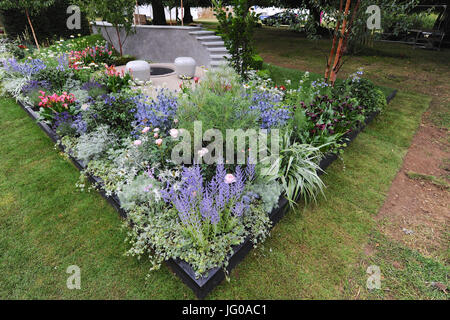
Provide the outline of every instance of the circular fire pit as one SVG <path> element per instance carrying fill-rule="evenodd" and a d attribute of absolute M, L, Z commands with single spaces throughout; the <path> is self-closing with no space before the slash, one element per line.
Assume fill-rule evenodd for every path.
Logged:
<path fill-rule="evenodd" d="M 150 75 L 153 76 L 160 76 L 169 75 L 175 72 L 174 69 L 173 69 L 166 67 L 157 67 L 151 66 L 150 71 Z"/>
<path fill-rule="evenodd" d="M 151 64 L 150 67 L 150 74 L 151 78 L 158 77 L 163 77 L 173 75 L 175 74 L 175 68 L 167 64 Z"/>

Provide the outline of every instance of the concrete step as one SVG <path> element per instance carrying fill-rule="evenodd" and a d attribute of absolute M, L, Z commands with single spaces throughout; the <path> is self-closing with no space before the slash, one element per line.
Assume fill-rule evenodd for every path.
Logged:
<path fill-rule="evenodd" d="M 212 68 L 213 69 L 218 67 L 227 63 L 227 61 L 225 60 L 221 60 L 223 61 L 211 61 L 210 68 Z"/>
<path fill-rule="evenodd" d="M 197 39 L 198 40 L 202 42 L 213 42 L 220 41 L 223 39 L 219 36 L 211 35 L 209 36 L 198 36 Z"/>
<path fill-rule="evenodd" d="M 231 55 L 228 53 L 224 54 L 214 54 L 210 55 L 210 57 L 212 61 L 216 61 L 225 60 L 227 58 L 231 58 Z"/>
<path fill-rule="evenodd" d="M 202 30 L 198 31 L 192 31 L 188 33 L 192 35 L 203 36 L 211 36 L 215 34 L 215 32 L 213 31 Z"/>
<path fill-rule="evenodd" d="M 227 54 L 228 52 L 228 50 L 224 47 L 217 47 L 209 48 L 208 46 L 207 50 L 212 54 Z"/>
<path fill-rule="evenodd" d="M 207 47 L 224 47 L 224 41 L 212 41 L 210 42 L 201 42 L 202 44 L 203 45 Z"/>

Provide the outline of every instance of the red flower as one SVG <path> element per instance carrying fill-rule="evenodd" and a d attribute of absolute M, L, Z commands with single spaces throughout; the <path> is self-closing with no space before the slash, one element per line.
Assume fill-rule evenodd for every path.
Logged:
<path fill-rule="evenodd" d="M 18 45 L 19 48 L 22 49 L 26 49 L 27 47 L 26 46 L 21 44 L 22 45 Z"/>

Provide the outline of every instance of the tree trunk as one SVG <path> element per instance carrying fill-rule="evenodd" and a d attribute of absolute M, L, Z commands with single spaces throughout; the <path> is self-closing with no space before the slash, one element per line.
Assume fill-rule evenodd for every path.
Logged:
<path fill-rule="evenodd" d="M 193 23 L 193 17 L 191 13 L 191 8 L 189 4 L 185 4 L 184 7 L 184 15 L 183 20 L 184 24 L 188 24 Z"/>
<path fill-rule="evenodd" d="M 166 25 L 167 23 L 163 4 L 161 0 L 153 0 L 152 2 L 153 20 L 153 24 L 158 25 Z"/>
<path fill-rule="evenodd" d="M 310 11 L 316 26 L 317 33 L 320 35 L 327 35 L 328 33 L 328 29 L 325 28 L 320 25 L 321 15 L 321 14 L 320 10 L 314 7 L 313 8 L 309 8 Z"/>
<path fill-rule="evenodd" d="M 37 39 L 36 36 L 31 20 L 29 14 L 28 9 L 25 9 L 26 16 L 32 32 L 32 34 L 37 48 L 40 52 L 40 47 Z"/>
<path fill-rule="evenodd" d="M 177 25 L 180 20 L 179 17 L 179 10 L 178 6 L 176 6 L 175 11 L 175 25 Z"/>
<path fill-rule="evenodd" d="M 336 25 L 335 32 L 333 38 L 332 46 L 331 51 L 329 56 L 325 73 L 325 82 L 329 82 L 328 81 L 330 75 L 331 67 L 333 57 L 335 54 L 336 45 L 339 29 L 340 31 L 340 20 L 338 20 Z M 342 13 L 343 5 L 343 0 L 340 0 L 339 14 L 340 13 Z"/>
<path fill-rule="evenodd" d="M 360 2 L 360 0 L 358 0 L 354 8 L 352 8 L 352 16 L 348 26 L 348 31 L 345 37 L 344 42 L 343 48 L 343 52 L 346 53 L 348 52 L 348 42 L 353 24 L 353 23 L 355 19 L 359 8 Z"/>
<path fill-rule="evenodd" d="M 184 26 L 184 11 L 183 0 L 181 0 L 181 6 L 180 4 L 181 14 L 181 25 Z"/>
<path fill-rule="evenodd" d="M 311 12 L 314 22 L 318 24 L 319 26 L 320 24 L 320 11 L 315 8 L 310 10 L 312 11 Z"/>
<path fill-rule="evenodd" d="M 119 46 L 120 50 L 120 55 L 122 58 L 123 54 L 123 45 L 121 40 L 119 26 L 115 26 L 116 31 L 118 39 Z"/>
<path fill-rule="evenodd" d="M 339 63 L 343 53 L 343 46 L 344 38 L 346 33 L 347 23 L 348 22 L 347 17 L 349 10 L 351 2 L 351 0 L 347 0 L 345 8 L 344 17 L 339 41 L 333 66 L 331 72 L 330 78 L 331 84 L 333 87 L 336 80 L 337 74 L 337 67 Z"/>

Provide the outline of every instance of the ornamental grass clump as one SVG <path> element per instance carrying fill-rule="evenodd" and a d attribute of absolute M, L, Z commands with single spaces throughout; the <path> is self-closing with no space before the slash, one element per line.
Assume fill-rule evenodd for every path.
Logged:
<path fill-rule="evenodd" d="M 222 66 L 213 72 L 208 72 L 205 77 L 195 87 L 182 94 L 178 100 L 177 118 L 180 122 L 179 127 L 188 130 L 192 135 L 194 132 L 194 122 L 198 121 L 202 123 L 203 133 L 209 129 L 218 129 L 225 137 L 227 129 L 241 129 L 246 130 L 252 128 L 258 128 L 259 112 L 249 108 L 252 102 L 246 93 L 242 84 L 239 78 L 232 68 L 226 66 Z"/>
<path fill-rule="evenodd" d="M 267 173 L 273 173 L 272 179 L 280 181 L 284 193 L 291 206 L 295 205 L 302 198 L 306 203 L 311 199 L 315 200 L 318 194 L 322 193 L 325 186 L 318 174 L 323 170 L 318 166 L 323 155 L 320 151 L 321 147 L 317 147 L 307 144 L 302 144 L 292 140 L 292 132 L 286 131 L 282 138 L 280 152 L 278 159 L 271 167 Z"/>

